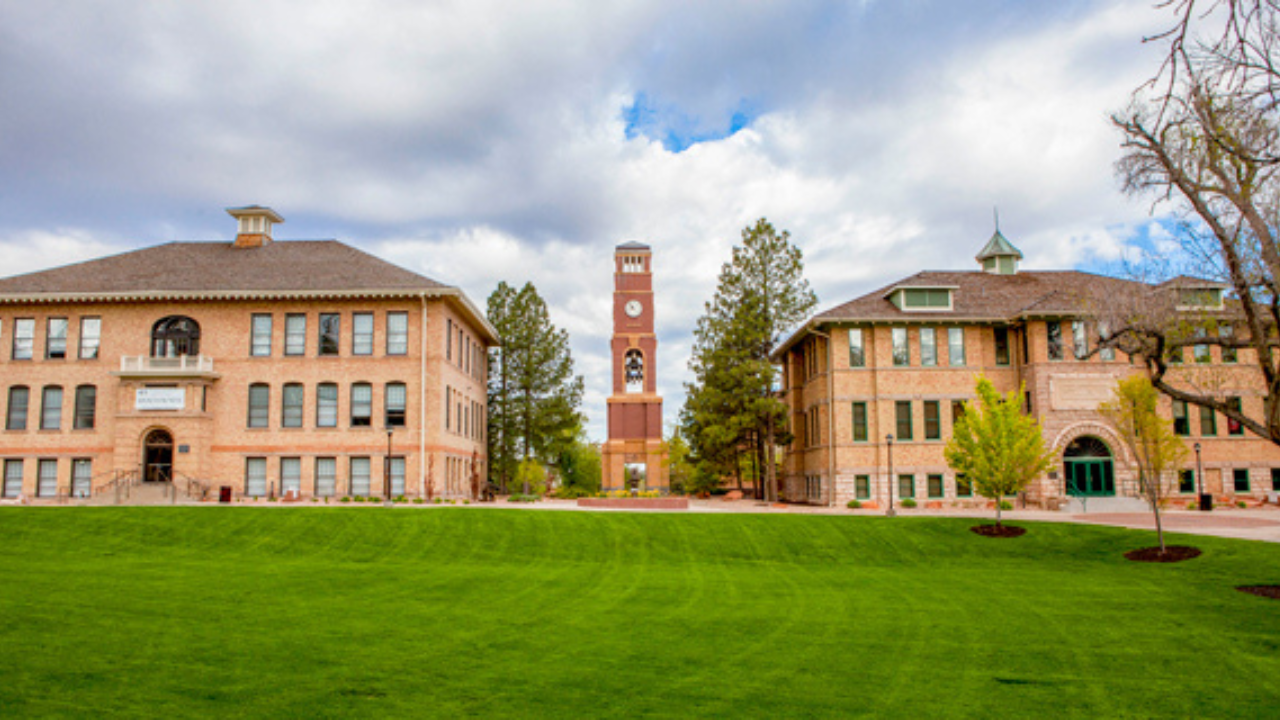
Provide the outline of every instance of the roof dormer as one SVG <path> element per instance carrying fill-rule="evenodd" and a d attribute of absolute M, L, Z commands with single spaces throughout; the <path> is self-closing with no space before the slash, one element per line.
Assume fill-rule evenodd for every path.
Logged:
<path fill-rule="evenodd" d="M 902 312 L 951 312 L 954 308 L 953 293 L 957 286 L 894 286 L 883 296 Z"/>
<path fill-rule="evenodd" d="M 994 234 L 978 254 L 975 259 L 981 264 L 984 272 L 1005 275 L 1017 275 L 1019 262 L 1023 257 L 1022 253 L 1005 238 L 997 228 Z"/>
<path fill-rule="evenodd" d="M 238 208 L 228 208 L 227 212 L 238 220 L 238 232 L 233 246 L 240 248 L 247 248 L 260 247 L 272 242 L 272 228 L 274 224 L 284 222 L 283 218 L 270 208 L 254 205 Z"/>

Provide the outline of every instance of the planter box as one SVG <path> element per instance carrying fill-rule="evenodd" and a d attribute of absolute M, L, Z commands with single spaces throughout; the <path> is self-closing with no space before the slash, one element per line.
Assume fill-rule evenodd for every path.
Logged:
<path fill-rule="evenodd" d="M 668 510 L 683 510 L 688 508 L 688 499 L 683 497 L 669 497 L 667 498 L 580 498 L 576 501 L 579 507 L 587 507 L 621 509 Z"/>

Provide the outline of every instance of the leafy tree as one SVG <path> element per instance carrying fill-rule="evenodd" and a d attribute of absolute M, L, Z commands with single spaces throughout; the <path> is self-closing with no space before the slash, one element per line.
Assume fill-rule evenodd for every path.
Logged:
<path fill-rule="evenodd" d="M 1157 414 L 1158 393 L 1145 375 L 1135 374 L 1118 382 L 1111 399 L 1099 406 L 1099 410 L 1115 428 L 1121 438 L 1131 450 L 1139 468 L 1139 480 L 1141 492 L 1150 505 L 1154 515 L 1161 555 L 1165 552 L 1165 547 L 1160 509 L 1176 481 L 1176 471 L 1182 467 L 1187 455 L 1185 443 L 1173 432 L 1172 423 Z"/>
<path fill-rule="evenodd" d="M 551 324 L 547 307 L 531 282 L 517 291 L 502 281 L 488 299 L 488 316 L 502 339 L 502 346 L 491 351 L 489 389 L 489 445 L 491 464 L 497 482 L 505 489 L 520 460 L 535 458 L 548 462 L 556 460 L 567 444 L 571 444 L 582 424 L 579 410 L 583 389 L 583 377 L 574 375 L 567 333 Z"/>
<path fill-rule="evenodd" d="M 546 469 L 537 459 L 530 457 L 520 461 L 517 466 L 515 478 L 515 482 L 523 488 L 523 495 L 531 495 L 542 496 L 546 490 Z"/>
<path fill-rule="evenodd" d="M 596 493 L 601 489 L 602 471 L 602 463 L 599 447 L 585 438 L 585 434 L 580 432 L 572 442 L 562 445 L 557 463 L 562 477 L 561 496 L 568 497 L 588 496 Z"/>
<path fill-rule="evenodd" d="M 1021 492 L 1032 479 L 1052 468 L 1052 452 L 1046 449 L 1040 429 L 1034 418 L 1023 413 L 1020 400 L 1021 392 L 1010 392 L 1002 396 L 985 376 L 979 376 L 976 386 L 977 404 L 968 400 L 964 415 L 955 423 L 952 436 L 944 451 L 948 465 L 958 474 L 963 474 L 981 496 L 994 500 L 997 508 L 996 525 L 1001 526 L 1001 501 L 1004 496 Z"/>
<path fill-rule="evenodd" d="M 668 471 L 670 489 L 673 494 L 684 494 L 694 471 L 694 464 L 690 461 L 691 450 L 678 427 L 664 443 L 665 458 L 664 463 Z"/>

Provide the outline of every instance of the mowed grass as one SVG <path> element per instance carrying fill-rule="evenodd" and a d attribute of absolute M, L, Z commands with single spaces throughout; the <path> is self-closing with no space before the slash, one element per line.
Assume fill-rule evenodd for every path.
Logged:
<path fill-rule="evenodd" d="M 985 539 L 966 531 L 972 519 L 546 512 L 471 508 L 199 508 L 21 508 L 0 510 L 0 714 L 7 716 L 270 717 L 508 716 L 827 717 L 1276 717 L 1280 712 L 1280 602 L 1236 592 L 1235 584 L 1280 583 L 1280 545 L 1174 535 L 1206 551 L 1198 560 L 1167 566 L 1128 563 L 1123 551 L 1152 544 L 1152 534 L 1111 528 L 1028 523 L 1029 534 L 1016 540 Z"/>

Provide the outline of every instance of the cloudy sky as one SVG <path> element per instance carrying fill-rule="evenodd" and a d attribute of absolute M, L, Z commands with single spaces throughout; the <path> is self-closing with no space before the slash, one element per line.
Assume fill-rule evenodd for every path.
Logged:
<path fill-rule="evenodd" d="M 480 306 L 499 280 L 534 283 L 551 305 L 553 321 L 570 332 L 593 437 L 603 440 L 614 245 L 638 239 L 654 247 L 660 339 L 658 376 L 670 421 L 680 407 L 693 326 L 741 229 L 763 216 L 792 234 L 824 309 L 921 269 L 967 269 L 993 229 L 992 210 L 998 205 L 1002 230 L 1026 255 L 1025 267 L 1108 269 L 1156 232 L 1149 202 L 1123 197 L 1112 172 L 1120 141 L 1106 120 L 1156 68 L 1158 48 L 1140 43 L 1169 22 L 1152 0 L 591 1 L 395 1 L 41 2 L 0 0 L 0 276 L 165 242 L 230 239 L 235 224 L 222 209 L 251 203 L 271 206 L 287 218 L 276 238 L 337 238 L 465 291 Z"/>

